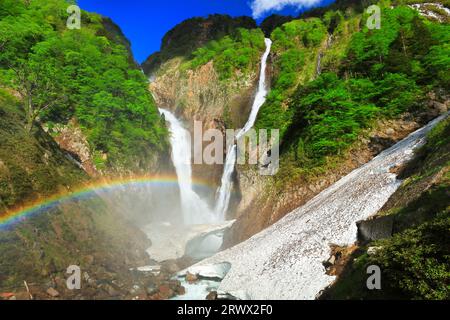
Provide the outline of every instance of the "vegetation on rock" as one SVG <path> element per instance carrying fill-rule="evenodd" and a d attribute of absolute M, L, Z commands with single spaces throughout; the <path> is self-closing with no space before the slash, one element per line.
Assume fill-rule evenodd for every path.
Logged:
<path fill-rule="evenodd" d="M 233 18 L 227 15 L 214 14 L 205 18 L 199 17 L 188 19 L 176 26 L 167 33 L 162 40 L 161 48 L 160 52 L 154 53 L 142 63 L 142 68 L 147 75 L 151 74 L 163 63 L 175 57 L 184 57 L 189 58 L 194 51 L 204 46 L 209 42 L 215 40 L 219 40 L 225 37 L 235 35 L 238 29 L 253 29 L 257 27 L 256 23 L 251 17 L 239 17 Z"/>
<path fill-rule="evenodd" d="M 64 190 L 68 190 L 72 186 L 87 180 L 87 176 L 62 152 L 52 138 L 41 129 L 37 127 L 32 128 L 31 134 L 23 127 L 24 115 L 20 110 L 20 101 L 4 90 L 0 88 L 0 209 L 1 213 L 26 201 L 32 201 L 41 197 L 44 198 Z"/>
<path fill-rule="evenodd" d="M 21 96 L 26 117 L 25 125 L 29 131 L 35 122 L 45 123 L 50 129 L 55 123 L 66 123 L 73 118 L 77 119 L 87 137 L 94 153 L 108 154 L 107 165 L 118 167 L 133 164 L 141 159 L 152 159 L 167 146 L 166 140 L 167 132 L 147 88 L 148 84 L 145 77 L 130 59 L 123 41 L 118 41 L 119 37 L 103 26 L 104 20 L 98 15 L 86 12 L 82 12 L 82 27 L 78 30 L 68 30 L 66 26 L 68 2 L 61 0 L 47 1 L 35 0 L 30 2 L 26 1 L 3 1 L 0 5 L 0 83 L 18 91 Z"/>
<path fill-rule="evenodd" d="M 294 20 L 273 31 L 272 35 L 276 57 L 275 65 L 277 69 L 272 90 L 265 105 L 261 109 L 257 124 L 258 128 L 280 128 L 283 141 L 283 152 L 294 155 L 298 166 L 304 167 L 321 165 L 327 156 L 339 154 L 344 151 L 353 143 L 361 130 L 371 126 L 373 119 L 392 118 L 408 111 L 418 111 L 424 104 L 425 94 L 430 91 L 446 92 L 449 87 L 448 79 L 450 75 L 448 69 L 443 65 L 448 65 L 450 54 L 448 46 L 450 30 L 448 25 L 430 22 L 408 7 L 400 6 L 393 9 L 387 7 L 382 10 L 383 26 L 380 30 L 369 30 L 364 25 L 360 31 L 350 27 L 355 25 L 355 17 L 345 19 L 342 12 L 327 12 L 322 20 L 315 18 L 304 20 Z M 335 58 L 327 60 L 327 49 L 321 49 L 320 45 L 332 23 L 336 23 L 329 39 L 340 38 L 328 46 L 331 51 L 336 43 L 340 52 L 331 52 Z M 314 62 L 320 49 L 323 56 L 322 72 L 314 80 Z M 307 46 L 312 47 L 312 57 L 305 59 Z M 353 20 L 350 24 L 345 20 Z M 306 27 L 312 28 L 313 32 Z"/>

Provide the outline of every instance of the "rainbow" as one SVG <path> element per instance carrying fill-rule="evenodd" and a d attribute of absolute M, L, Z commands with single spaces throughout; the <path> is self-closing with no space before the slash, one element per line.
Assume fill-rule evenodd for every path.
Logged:
<path fill-rule="evenodd" d="M 87 199 L 101 192 L 110 192 L 125 187 L 144 187 L 148 186 L 167 187 L 173 187 L 178 185 L 178 181 L 176 175 L 158 175 L 150 176 L 137 176 L 123 178 L 103 179 L 81 185 L 69 191 L 58 193 L 46 198 L 42 198 L 29 204 L 20 206 L 2 213 L 0 213 L 0 230 L 8 228 L 20 222 L 24 221 L 32 216 L 49 210 L 59 205 L 70 201 Z M 196 179 L 192 182 L 196 187 L 213 189 L 213 186 L 202 180 Z"/>

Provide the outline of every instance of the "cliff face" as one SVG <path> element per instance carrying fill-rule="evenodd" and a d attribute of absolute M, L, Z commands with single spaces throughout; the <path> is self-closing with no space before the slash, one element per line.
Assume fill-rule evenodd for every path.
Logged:
<path fill-rule="evenodd" d="M 203 130 L 215 128 L 225 132 L 226 129 L 241 128 L 246 122 L 255 92 L 259 73 L 259 60 L 264 50 L 264 37 L 262 31 L 255 29 L 248 29 L 255 27 L 255 22 L 249 18 L 234 18 L 216 15 L 205 18 L 192 19 L 182 23 L 169 32 L 164 38 L 160 56 L 165 58 L 159 60 L 158 64 L 152 64 L 153 56 L 143 66 L 150 78 L 150 90 L 158 106 L 174 111 L 178 116 L 185 120 L 186 125 L 193 135 L 194 121 L 201 121 Z M 222 173 L 222 165 L 193 165 L 194 176 L 218 184 Z M 252 49 L 240 54 L 239 50 L 248 49 Z M 239 58 L 243 60 L 234 61 Z"/>
<path fill-rule="evenodd" d="M 212 129 L 218 129 L 223 132 L 230 128 L 240 128 L 245 124 L 254 95 L 258 74 L 254 71 L 243 74 L 238 71 L 235 77 L 226 82 L 220 81 L 212 60 L 195 70 L 188 70 L 184 73 L 180 70 L 183 63 L 182 58 L 174 58 L 164 63 L 150 85 L 150 89 L 158 106 L 174 111 L 178 116 L 185 120 L 186 125 L 193 135 L 194 121 L 200 121 L 203 130 Z M 222 165 L 193 165 L 193 173 L 195 177 L 215 183 L 219 183 L 222 171 Z M 204 146 L 208 145 L 205 141 Z"/>
<path fill-rule="evenodd" d="M 226 124 L 236 128 L 244 124 L 254 95 L 255 85 L 258 75 L 256 70 L 243 74 L 238 70 L 231 80 L 220 82 L 218 73 L 214 67 L 214 62 L 210 61 L 195 70 L 182 71 L 183 60 L 179 58 L 174 58 L 162 65 L 150 85 L 150 89 L 158 106 L 172 110 L 184 119 L 188 120 L 188 124 L 192 129 L 193 121 L 202 121 L 205 129 L 214 128 L 225 129 Z"/>

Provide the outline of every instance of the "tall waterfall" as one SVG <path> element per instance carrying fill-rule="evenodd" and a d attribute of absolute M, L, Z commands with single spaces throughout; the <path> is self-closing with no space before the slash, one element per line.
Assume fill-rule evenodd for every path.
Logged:
<path fill-rule="evenodd" d="M 179 120 L 170 112 L 163 109 L 159 109 L 160 113 L 164 115 L 170 126 L 171 135 L 170 139 L 172 148 L 172 160 L 176 170 L 180 192 L 184 223 L 187 225 L 200 224 L 204 224 L 213 222 L 214 216 L 209 209 L 207 203 L 204 202 L 193 189 L 192 179 L 191 156 L 191 144 L 189 132 L 185 129 Z"/>
<path fill-rule="evenodd" d="M 218 195 L 215 209 L 215 213 L 219 221 L 225 220 L 225 216 L 228 209 L 233 183 L 232 179 L 237 157 L 237 146 L 233 145 L 228 150 L 221 182 L 221 186 L 218 191 Z M 266 99 L 267 94 L 266 77 L 266 72 L 267 60 L 270 53 L 272 41 L 266 37 L 265 41 L 266 49 L 261 59 L 261 65 L 258 89 L 252 106 L 249 118 L 243 129 L 237 134 L 236 139 L 238 139 L 245 135 L 254 125 L 259 111 Z"/>

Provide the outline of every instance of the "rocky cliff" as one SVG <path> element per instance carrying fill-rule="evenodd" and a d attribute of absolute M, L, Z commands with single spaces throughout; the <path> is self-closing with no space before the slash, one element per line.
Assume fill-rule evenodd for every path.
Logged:
<path fill-rule="evenodd" d="M 151 80 L 150 89 L 158 106 L 172 110 L 185 121 L 187 127 L 193 132 L 194 121 L 201 121 L 203 130 L 214 128 L 225 132 L 225 129 L 240 128 L 245 124 L 255 92 L 259 67 L 259 59 L 264 51 L 264 35 L 259 29 L 251 29 L 257 26 L 251 18 L 231 18 L 227 16 L 214 15 L 207 18 L 198 18 L 187 20 L 168 32 L 164 38 L 158 63 L 154 63 L 154 56 L 149 58 L 142 66 Z M 194 165 L 194 176 L 213 182 L 217 184 L 221 175 L 222 165 L 210 166 Z"/>
<path fill-rule="evenodd" d="M 255 21 L 249 17 L 241 17 L 233 18 L 227 15 L 214 14 L 216 15 L 211 15 L 206 18 L 200 17 L 188 19 L 182 22 L 170 30 L 162 39 L 160 51 L 152 54 L 142 64 L 142 68 L 147 75 L 150 75 L 159 68 L 161 64 L 175 57 L 189 57 L 192 52 L 211 41 L 220 39 L 235 32 L 239 28 L 252 29 L 257 27 Z"/>

